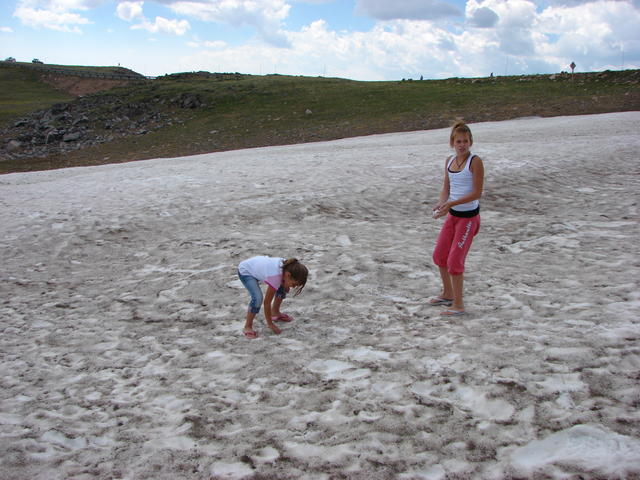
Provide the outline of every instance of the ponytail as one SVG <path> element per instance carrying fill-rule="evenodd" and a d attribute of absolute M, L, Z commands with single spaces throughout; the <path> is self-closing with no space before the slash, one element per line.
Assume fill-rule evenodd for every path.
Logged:
<path fill-rule="evenodd" d="M 298 283 L 298 287 L 296 287 L 296 293 L 293 295 L 295 296 L 299 295 L 305 287 L 308 276 L 308 268 L 301 263 L 295 258 L 288 258 L 283 263 L 283 272 L 289 272 L 292 278 Z"/>

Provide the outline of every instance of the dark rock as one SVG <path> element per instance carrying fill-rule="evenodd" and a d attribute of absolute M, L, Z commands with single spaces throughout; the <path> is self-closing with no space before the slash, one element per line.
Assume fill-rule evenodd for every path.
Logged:
<path fill-rule="evenodd" d="M 69 104 L 65 103 L 57 103 L 59 104 L 55 104 L 50 108 L 50 112 L 54 115 L 67 111 L 69 107 Z"/>
<path fill-rule="evenodd" d="M 88 123 L 89 121 L 88 117 L 86 115 L 82 115 L 82 116 L 73 120 L 72 125 L 75 126 L 79 125 L 80 124 Z"/>
<path fill-rule="evenodd" d="M 69 142 L 76 141 L 81 138 L 81 133 L 79 132 L 72 132 L 64 135 L 62 139 L 63 142 Z"/>
<path fill-rule="evenodd" d="M 200 95 L 196 94 L 187 93 L 183 93 L 179 98 L 178 102 L 181 108 L 190 109 L 194 109 L 202 106 L 202 101 Z"/>
<path fill-rule="evenodd" d="M 63 112 L 53 116 L 52 119 L 54 122 L 61 123 L 69 122 L 72 118 L 72 115 L 68 112 Z"/>
<path fill-rule="evenodd" d="M 141 106 L 142 105 L 134 104 L 128 104 L 125 110 L 125 115 L 130 118 L 131 117 L 136 117 L 141 115 L 145 112 Z"/>
<path fill-rule="evenodd" d="M 49 143 L 57 141 L 62 140 L 65 134 L 65 131 L 60 129 L 52 129 L 47 132 L 46 133 L 44 137 L 44 143 L 49 144 Z"/>
<path fill-rule="evenodd" d="M 14 140 L 10 140 L 7 145 L 5 149 L 9 152 L 13 152 L 20 149 L 22 147 L 22 143 L 20 141 Z"/>

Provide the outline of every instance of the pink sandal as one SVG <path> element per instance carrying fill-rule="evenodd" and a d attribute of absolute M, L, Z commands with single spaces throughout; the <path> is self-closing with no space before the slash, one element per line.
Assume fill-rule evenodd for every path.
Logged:
<path fill-rule="evenodd" d="M 290 322 L 294 319 L 292 317 L 286 314 L 281 314 L 277 316 L 272 316 L 272 321 L 289 322 Z"/>

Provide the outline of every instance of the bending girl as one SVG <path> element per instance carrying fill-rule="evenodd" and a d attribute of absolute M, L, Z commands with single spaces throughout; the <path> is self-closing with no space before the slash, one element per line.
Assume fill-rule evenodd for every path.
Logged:
<path fill-rule="evenodd" d="M 308 271 L 306 267 L 295 258 L 286 259 L 263 256 L 256 256 L 243 261 L 239 264 L 238 271 L 239 278 L 251 296 L 243 331 L 246 338 L 257 338 L 257 333 L 253 329 L 253 320 L 263 304 L 266 323 L 274 333 L 278 334 L 282 331 L 275 325 L 274 321 L 292 321 L 291 317 L 280 312 L 280 307 L 287 293 L 291 288 L 295 289 L 295 296 L 301 293 L 307 281 Z M 267 290 L 264 299 L 259 283 L 262 282 L 267 283 Z"/>

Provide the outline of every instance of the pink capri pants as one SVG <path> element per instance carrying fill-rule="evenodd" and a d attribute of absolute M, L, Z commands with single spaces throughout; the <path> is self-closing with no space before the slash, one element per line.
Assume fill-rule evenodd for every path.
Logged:
<path fill-rule="evenodd" d="M 433 260 L 436 265 L 440 267 L 446 267 L 450 275 L 458 275 L 464 273 L 465 267 L 465 260 L 472 243 L 473 238 L 478 232 L 480 228 L 480 216 L 479 214 L 469 218 L 457 217 L 449 214 L 446 218 L 437 240 L 433 255 Z"/>

